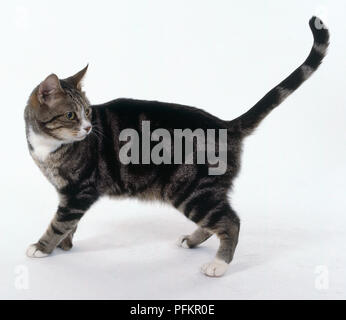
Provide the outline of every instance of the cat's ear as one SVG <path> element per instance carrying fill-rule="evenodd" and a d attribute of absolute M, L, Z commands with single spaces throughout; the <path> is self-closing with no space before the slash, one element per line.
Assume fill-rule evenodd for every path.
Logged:
<path fill-rule="evenodd" d="M 63 93 L 63 90 L 60 84 L 60 82 L 58 78 L 55 74 L 50 74 L 39 86 L 37 95 L 40 103 L 43 104 L 50 106 L 55 99 L 58 93 Z"/>
<path fill-rule="evenodd" d="M 81 90 L 82 86 L 82 82 L 85 75 L 87 71 L 88 67 L 88 65 L 80 71 L 74 75 L 64 80 L 66 81 L 73 85 L 76 89 Z"/>

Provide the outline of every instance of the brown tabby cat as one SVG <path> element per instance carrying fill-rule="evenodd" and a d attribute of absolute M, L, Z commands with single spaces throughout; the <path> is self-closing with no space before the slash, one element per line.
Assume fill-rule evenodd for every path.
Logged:
<path fill-rule="evenodd" d="M 57 211 L 47 230 L 37 243 L 30 246 L 27 251 L 28 257 L 45 257 L 57 247 L 68 250 L 72 247 L 72 238 L 78 223 L 92 204 L 103 195 L 136 197 L 143 199 L 156 199 L 172 205 L 199 226 L 191 235 L 182 236 L 179 241 L 180 245 L 190 248 L 197 246 L 214 234 L 220 239 L 220 246 L 215 259 L 202 267 L 202 272 L 209 276 L 219 276 L 223 275 L 232 259 L 238 240 L 240 222 L 227 197 L 233 180 L 239 172 L 241 151 L 244 138 L 253 132 L 262 119 L 305 81 L 319 66 L 326 53 L 330 34 L 318 18 L 314 17 L 309 21 L 314 38 L 314 43 L 310 53 L 305 62 L 283 81 L 269 92 L 247 112 L 232 121 L 221 120 L 202 110 L 177 104 L 126 99 L 119 99 L 100 105 L 91 105 L 81 89 L 81 82 L 88 68 L 67 79 L 60 79 L 53 73 L 35 88 L 30 97 L 25 110 L 26 133 L 30 154 L 43 173 L 55 187 L 60 199 Z M 220 139 L 222 131 L 226 133 L 225 168 L 223 174 L 210 174 L 210 169 L 215 167 L 215 163 L 209 160 L 204 163 L 175 162 L 172 155 L 179 151 L 176 145 L 168 145 L 168 141 L 162 133 L 160 138 L 149 141 L 149 152 L 154 150 L 161 143 L 159 157 L 167 156 L 161 163 L 145 162 L 144 124 L 149 124 L 151 132 L 165 132 L 174 135 L 178 129 L 182 132 L 197 132 L 208 135 L 213 130 L 217 131 L 216 140 L 214 148 L 216 157 L 220 155 L 223 149 Z M 121 149 L 130 142 L 121 138 L 123 132 L 130 129 L 139 140 L 135 147 L 134 141 L 127 150 L 139 150 L 139 154 L 133 155 L 135 160 L 125 163 L 121 157 Z M 199 150 L 195 134 L 192 152 L 193 159 L 198 158 Z M 186 151 L 181 154 L 187 155 Z"/>

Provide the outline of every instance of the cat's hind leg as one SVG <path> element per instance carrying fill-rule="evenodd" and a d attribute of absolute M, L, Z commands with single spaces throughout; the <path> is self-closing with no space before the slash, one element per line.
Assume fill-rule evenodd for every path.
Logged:
<path fill-rule="evenodd" d="M 186 248 L 194 248 L 208 239 L 212 236 L 212 233 L 207 230 L 203 228 L 200 227 L 194 231 L 191 235 L 183 235 L 178 239 L 177 244 L 178 246 Z"/>
<path fill-rule="evenodd" d="M 181 244 L 185 244 L 189 247 L 197 244 L 207 239 L 212 234 L 216 234 L 220 240 L 220 246 L 214 260 L 202 266 L 202 271 L 205 275 L 213 277 L 221 276 L 226 272 L 227 268 L 233 257 L 237 245 L 240 226 L 240 222 L 238 217 L 234 210 L 230 206 L 227 195 L 230 188 L 230 177 L 218 176 L 210 176 L 200 179 L 197 172 L 186 184 L 186 177 L 184 178 L 184 184 L 176 188 L 176 192 L 172 193 L 173 197 L 172 201 L 175 208 L 182 212 L 186 217 L 196 223 L 200 228 L 190 236 L 181 239 Z M 209 232 L 208 237 L 205 232 L 199 230 L 206 230 Z"/>
<path fill-rule="evenodd" d="M 225 207 L 223 211 L 218 213 L 219 217 L 213 216 L 217 213 L 211 214 L 208 224 L 210 228 L 218 237 L 220 241 L 220 245 L 218 250 L 216 256 L 213 261 L 207 263 L 202 266 L 201 271 L 206 275 L 212 277 L 218 277 L 223 275 L 227 270 L 229 264 L 232 260 L 238 241 L 239 232 L 240 228 L 240 223 L 239 219 L 235 213 L 229 205 L 228 208 Z M 214 219 L 218 220 L 216 223 Z"/>
<path fill-rule="evenodd" d="M 227 268 L 233 257 L 237 245 L 240 226 L 239 218 L 228 202 L 226 190 L 213 190 L 206 189 L 196 192 L 186 199 L 182 207 L 185 216 L 201 227 L 193 234 L 186 239 L 186 245 L 189 246 L 187 239 L 192 240 L 191 245 L 198 243 L 198 239 L 203 241 L 203 235 L 208 235 L 202 230 L 206 230 L 211 234 L 216 234 L 220 240 L 220 245 L 216 256 L 213 261 L 203 265 L 201 270 L 205 275 L 213 277 L 221 276 L 226 272 Z M 184 238 L 181 243 L 185 243 Z"/>

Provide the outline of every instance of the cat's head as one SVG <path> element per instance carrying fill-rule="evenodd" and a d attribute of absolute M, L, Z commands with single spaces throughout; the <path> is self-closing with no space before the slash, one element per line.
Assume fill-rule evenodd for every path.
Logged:
<path fill-rule="evenodd" d="M 36 87 L 29 99 L 28 106 L 31 115 L 31 119 L 36 123 L 35 129 L 63 143 L 69 143 L 82 140 L 92 131 L 91 118 L 91 112 L 90 104 L 84 93 L 81 89 L 81 83 L 88 67 L 87 65 L 85 68 L 73 76 L 66 79 L 60 79 L 54 74 L 50 75 Z"/>

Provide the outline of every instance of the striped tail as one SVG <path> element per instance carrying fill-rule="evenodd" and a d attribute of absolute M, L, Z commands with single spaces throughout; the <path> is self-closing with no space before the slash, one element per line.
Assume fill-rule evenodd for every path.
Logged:
<path fill-rule="evenodd" d="M 270 91 L 248 111 L 239 117 L 229 122 L 230 127 L 241 131 L 242 135 L 246 136 L 252 132 L 264 118 L 288 96 L 294 91 L 316 71 L 326 54 L 329 43 L 329 32 L 320 19 L 314 16 L 310 19 L 309 24 L 313 34 L 314 40 L 313 46 L 309 55 L 302 65 L 299 67 L 284 80 Z"/>

